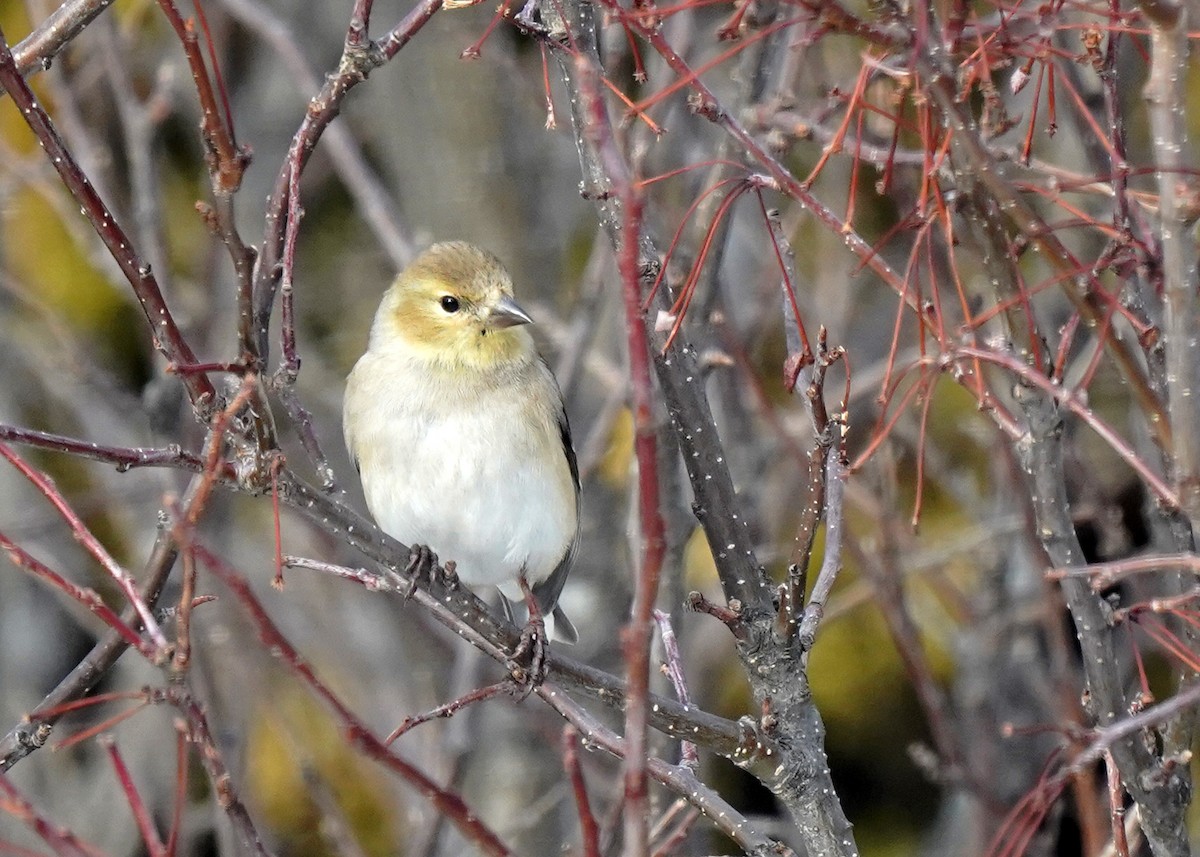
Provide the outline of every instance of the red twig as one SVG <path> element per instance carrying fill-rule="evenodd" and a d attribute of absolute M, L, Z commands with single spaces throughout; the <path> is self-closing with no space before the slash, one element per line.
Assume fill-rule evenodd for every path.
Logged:
<path fill-rule="evenodd" d="M 189 748 L 188 749 L 186 724 L 177 718 L 175 722 L 176 736 L 176 766 L 171 825 L 166 846 L 167 857 L 175 857 L 182 828 L 184 810 L 187 799 Z"/>
<path fill-rule="evenodd" d="M 46 581 L 78 602 L 120 634 L 125 641 L 153 663 L 160 653 L 149 641 L 145 640 L 131 627 L 122 621 L 117 613 L 105 604 L 99 594 L 90 588 L 81 587 L 71 582 L 37 559 L 0 532 L 0 549 L 4 550 L 15 565 Z"/>
<path fill-rule="evenodd" d="M 169 361 L 177 364 L 190 365 L 198 362 L 174 320 L 149 265 L 134 249 L 135 244 L 117 222 L 60 137 L 52 121 L 18 71 L 4 34 L 0 30 L 0 84 L 13 100 L 21 116 L 36 136 L 50 162 L 132 287 L 153 334 L 154 347 Z M 215 399 L 216 391 L 206 375 L 185 375 L 183 381 L 193 405 L 203 411 Z"/>
<path fill-rule="evenodd" d="M 175 685 L 167 690 L 168 701 L 180 712 L 181 718 L 176 727 L 186 732 L 187 741 L 197 747 L 200 762 L 206 773 L 220 807 L 241 842 L 243 852 L 252 853 L 258 857 L 273 857 L 270 851 L 265 847 L 248 811 L 234 787 L 233 780 L 213 737 L 204 710 L 181 686 Z"/>
<path fill-rule="evenodd" d="M 696 110 L 724 129 L 768 174 L 779 190 L 801 203 L 825 227 L 842 238 L 845 244 L 897 294 L 904 294 L 904 281 L 851 226 L 838 217 L 821 202 L 752 134 L 746 129 L 728 109 L 724 108 L 713 92 L 677 52 L 662 32 L 631 15 L 630 26 L 640 35 L 647 40 L 679 78 L 680 83 L 690 86 L 699 101 Z M 619 14 L 623 12 L 615 0 L 602 0 L 602 6 Z M 910 302 L 911 308 L 919 311 L 919 306 Z M 756 36 L 766 35 L 766 29 Z"/>
<path fill-rule="evenodd" d="M 222 582 L 232 593 L 256 629 L 264 645 L 314 694 L 332 709 L 340 721 L 349 741 L 366 755 L 395 773 L 421 794 L 460 831 L 465 838 L 485 853 L 497 857 L 510 857 L 511 852 L 491 829 L 481 821 L 456 793 L 443 788 L 414 766 L 389 749 L 361 721 L 318 677 L 313 669 L 272 621 L 242 575 L 226 562 L 203 546 L 197 544 L 192 546 L 198 557 Z"/>
<path fill-rule="evenodd" d="M 269 319 L 279 285 L 288 219 L 287 215 L 293 178 L 297 181 L 324 131 L 340 111 L 342 103 L 349 91 L 366 79 L 372 70 L 392 59 L 433 16 L 442 7 L 442 0 L 420 0 L 406 16 L 376 43 L 366 39 L 371 2 L 356 2 L 345 47 L 337 72 L 328 76 L 320 92 L 312 98 L 303 121 L 294 135 L 267 207 L 266 228 L 255 292 L 253 327 L 257 342 L 256 354 L 261 358 L 266 352 Z"/>
<path fill-rule="evenodd" d="M 123 793 L 129 805 L 143 842 L 150 857 L 166 857 L 166 850 L 156 830 L 148 809 L 140 795 L 114 740 L 110 737 L 101 738 L 101 743 L 108 754 Z"/>
<path fill-rule="evenodd" d="M 390 746 L 400 737 L 417 726 L 437 718 L 449 718 L 467 706 L 490 699 L 511 691 L 513 686 L 511 681 L 506 680 L 491 685 L 474 689 L 458 698 L 422 714 L 407 718 L 382 741 L 385 746 Z"/>
<path fill-rule="evenodd" d="M 108 552 L 88 528 L 47 476 L 34 469 L 18 456 L 7 444 L 0 442 L 0 456 L 6 459 L 41 492 L 70 527 L 75 538 L 95 558 L 123 592 L 131 605 L 135 608 L 152 643 L 157 650 L 152 659 L 156 661 L 165 656 L 168 646 L 165 636 L 136 588 L 133 578 Z"/>
<path fill-rule="evenodd" d="M 208 41 L 210 59 L 224 106 L 223 111 L 200 49 L 192 21 L 185 21 L 172 0 L 158 0 L 158 4 L 181 42 L 200 101 L 202 117 L 202 135 L 209 155 L 215 162 L 211 171 L 217 195 L 230 196 L 239 188 L 250 156 L 236 145 L 227 102 L 224 98 L 224 88 L 215 62 L 206 22 L 198 2 L 196 7 Z"/>
<path fill-rule="evenodd" d="M 190 621 L 193 608 L 196 582 L 196 567 L 194 553 L 186 547 L 182 552 L 182 582 L 177 611 L 176 643 L 172 664 L 172 672 L 177 676 L 182 676 L 188 669 L 190 665 L 191 646 Z"/>
<path fill-rule="evenodd" d="M 25 797 L 16 788 L 4 773 L 0 773 L 0 812 L 9 814 L 28 827 L 53 849 L 57 857 L 103 857 L 102 853 L 93 846 L 82 841 L 70 831 L 53 823 Z"/>
<path fill-rule="evenodd" d="M 1020 358 L 1015 355 L 972 346 L 959 346 L 953 351 L 943 356 L 942 360 L 950 364 L 964 357 L 998 365 L 1008 370 L 1021 380 L 1049 395 L 1085 422 L 1133 469 L 1159 499 L 1171 508 L 1180 509 L 1179 497 L 1137 454 L 1126 441 L 1096 415 L 1095 411 L 1070 390 L 1057 386 L 1042 373 L 1030 367 Z"/>
<path fill-rule="evenodd" d="M 141 701 L 136 705 L 109 717 L 99 723 L 72 735 L 54 745 L 53 749 L 59 751 L 67 749 L 89 740 L 96 736 L 114 729 L 118 725 L 129 719 L 157 700 L 150 693 L 143 691 L 140 695 Z"/>
<path fill-rule="evenodd" d="M 652 616 L 665 549 L 665 528 L 661 512 L 652 379 L 648 333 L 642 306 L 642 280 L 639 260 L 642 213 L 642 198 L 627 163 L 617 145 L 598 87 L 599 73 L 585 54 L 579 53 L 576 62 L 587 121 L 586 132 L 605 163 L 624 216 L 618 262 L 622 280 L 635 433 L 635 453 L 638 464 L 639 510 L 642 545 L 630 621 L 621 635 L 627 673 L 625 784 L 625 853 L 638 857 L 648 853 L 648 794 L 647 753 L 650 634 Z"/>
<path fill-rule="evenodd" d="M 562 739 L 563 761 L 572 789 L 580 822 L 583 857 L 600 857 L 599 830 L 595 817 L 591 809 L 585 782 L 579 760 L 578 748 L 579 732 L 574 726 L 568 724 L 563 728 Z"/>

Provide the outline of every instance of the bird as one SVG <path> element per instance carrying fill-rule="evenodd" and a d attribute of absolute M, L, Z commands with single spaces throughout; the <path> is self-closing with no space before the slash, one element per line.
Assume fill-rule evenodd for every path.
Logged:
<path fill-rule="evenodd" d="M 349 454 L 359 472 L 367 507 L 380 529 L 405 544 L 426 546 L 450 565 L 457 579 L 478 592 L 498 587 L 507 616 L 514 616 L 508 602 L 523 601 L 522 577 L 544 619 L 546 636 L 569 643 L 578 642 L 578 632 L 557 603 L 579 544 L 580 479 L 560 385 L 527 330 L 533 319 L 515 300 L 512 279 L 502 262 L 492 253 L 460 240 L 430 246 L 399 274 L 384 295 L 372 322 L 367 349 L 348 375 L 343 404 L 343 430 Z"/>

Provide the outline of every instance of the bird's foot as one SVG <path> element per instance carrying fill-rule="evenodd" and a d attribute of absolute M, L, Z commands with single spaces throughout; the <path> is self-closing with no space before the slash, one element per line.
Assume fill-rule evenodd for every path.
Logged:
<path fill-rule="evenodd" d="M 522 630 L 518 644 L 506 662 L 510 675 L 516 686 L 518 702 L 525 699 L 533 690 L 545 681 L 547 669 L 547 654 L 548 640 L 544 619 L 539 605 L 522 574 L 518 581 L 525 598 L 528 611 L 528 619 Z"/>
<path fill-rule="evenodd" d="M 510 677 L 515 685 L 515 695 L 518 702 L 528 697 L 534 689 L 542 684 L 546 676 L 546 652 L 547 642 L 544 622 L 539 615 L 536 619 L 530 619 L 522 629 L 520 641 L 506 662 Z"/>
<path fill-rule="evenodd" d="M 410 599 L 415 592 L 421 579 L 432 581 L 433 572 L 438 566 L 438 559 L 435 553 L 426 545 L 414 545 L 410 548 L 409 561 L 405 569 L 405 574 L 409 579 L 409 584 L 404 596 L 405 600 Z"/>

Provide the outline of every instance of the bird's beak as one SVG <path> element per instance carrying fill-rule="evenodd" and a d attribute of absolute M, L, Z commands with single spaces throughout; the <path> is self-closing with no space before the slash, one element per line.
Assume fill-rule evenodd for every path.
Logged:
<path fill-rule="evenodd" d="M 488 315 L 488 325 L 493 328 L 500 329 L 531 323 L 533 319 L 510 297 L 506 295 L 501 297 Z"/>

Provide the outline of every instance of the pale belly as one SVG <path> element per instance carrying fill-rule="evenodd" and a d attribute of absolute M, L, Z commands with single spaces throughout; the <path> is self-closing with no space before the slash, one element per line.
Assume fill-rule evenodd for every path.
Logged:
<path fill-rule="evenodd" d="M 433 402 L 417 407 L 394 389 L 390 391 L 393 407 L 379 400 L 367 405 L 356 443 L 366 502 L 381 529 L 407 544 L 428 544 L 443 561 L 454 560 L 459 578 L 472 587 L 496 585 L 511 599 L 521 597 L 514 580 L 523 569 L 531 586 L 550 576 L 574 540 L 577 525 L 574 490 L 556 425 L 534 425 L 511 403 L 512 397 L 483 397 L 476 406 L 451 413 Z"/>

